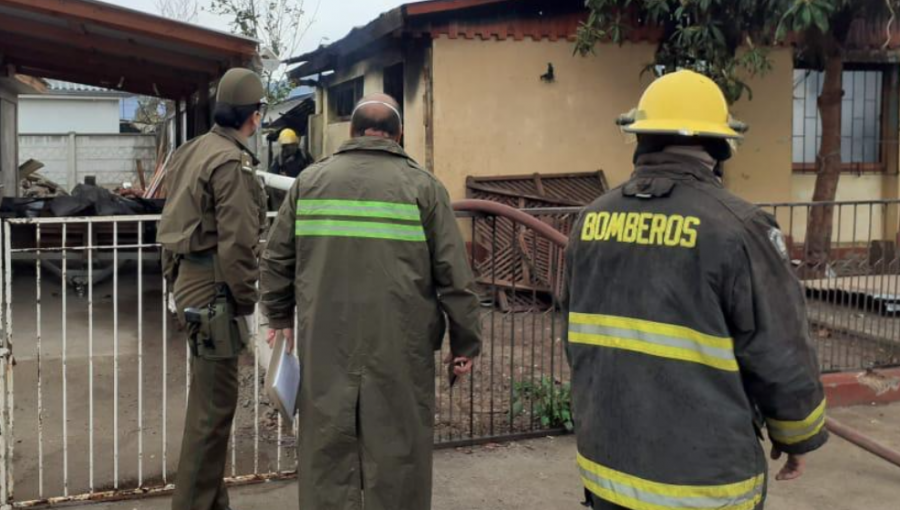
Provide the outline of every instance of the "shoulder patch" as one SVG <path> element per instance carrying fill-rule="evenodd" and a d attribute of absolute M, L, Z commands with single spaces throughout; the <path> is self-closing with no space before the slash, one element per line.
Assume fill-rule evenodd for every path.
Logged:
<path fill-rule="evenodd" d="M 790 259 L 790 255 L 787 246 L 783 233 L 777 227 L 772 227 L 768 232 L 768 239 L 782 258 L 787 261 Z"/>
<path fill-rule="evenodd" d="M 245 153 L 242 153 L 241 158 L 241 169 L 246 172 L 252 174 L 250 175 L 255 175 L 254 165 L 253 164 L 253 160 L 251 156 Z"/>

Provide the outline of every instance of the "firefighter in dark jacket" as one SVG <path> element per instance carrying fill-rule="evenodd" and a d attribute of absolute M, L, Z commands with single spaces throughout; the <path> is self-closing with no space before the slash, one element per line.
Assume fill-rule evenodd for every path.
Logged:
<path fill-rule="evenodd" d="M 428 510 L 431 506 L 435 378 L 435 351 L 440 349 L 447 330 L 456 376 L 468 373 L 481 348 L 479 306 L 463 240 L 445 188 L 431 173 L 423 169 L 401 149 L 402 123 L 398 104 L 387 95 L 365 97 L 351 115 L 352 137 L 334 156 L 305 170 L 295 182 L 271 229 L 261 265 L 262 302 L 272 330 L 281 330 L 291 340 L 295 306 L 297 313 L 297 347 L 304 374 L 299 398 L 300 439 L 298 449 L 300 509 L 309 510 Z"/>
<path fill-rule="evenodd" d="M 294 130 L 286 128 L 279 133 L 278 142 L 280 149 L 278 156 L 274 159 L 268 171 L 272 174 L 295 178 L 312 163 L 310 159 L 300 146 L 300 139 Z M 285 198 L 286 192 L 274 189 L 269 191 L 269 209 L 275 211 L 279 209 Z"/>
<path fill-rule="evenodd" d="M 579 467 L 588 502 L 594 509 L 683 509 L 762 510 L 767 485 L 767 462 L 759 440 L 764 426 L 773 445 L 773 459 L 787 453 L 788 460 L 777 479 L 799 478 L 805 467 L 804 455 L 826 443 L 824 395 L 814 348 L 809 338 L 804 294 L 793 272 L 783 236 L 773 217 L 724 190 L 719 177 L 722 162 L 728 159 L 743 126 L 730 120 L 726 100 L 714 81 L 688 70 L 660 77 L 644 94 L 637 109 L 619 120 L 626 131 L 637 135 L 636 171 L 628 182 L 589 205 L 575 225 L 567 252 L 567 353 L 571 362 Z"/>
<path fill-rule="evenodd" d="M 258 128 L 265 113 L 264 87 L 259 77 L 248 69 L 232 69 L 223 76 L 218 87 L 215 117 L 216 124 L 210 132 L 185 144 L 173 156 L 167 173 L 169 196 L 160 223 L 158 239 L 164 250 L 164 272 L 173 289 L 179 318 L 187 327 L 192 369 L 183 440 L 172 502 L 172 510 L 229 510 L 229 498 L 223 482 L 229 438 L 238 398 L 238 358 L 250 338 L 249 317 L 254 311 L 257 298 L 259 241 L 265 222 L 266 196 L 253 170 L 258 162 L 248 147 L 248 139 Z"/>

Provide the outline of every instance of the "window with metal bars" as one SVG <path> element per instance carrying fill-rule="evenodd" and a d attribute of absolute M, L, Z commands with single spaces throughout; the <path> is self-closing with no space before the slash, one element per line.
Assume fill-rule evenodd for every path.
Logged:
<path fill-rule="evenodd" d="M 883 89 L 885 81 L 885 72 L 877 70 L 846 70 L 842 77 L 844 94 L 842 102 L 841 137 L 841 152 L 844 171 L 858 173 L 884 172 L 886 167 L 884 163 L 884 112 Z M 818 153 L 822 138 L 822 124 L 817 101 L 823 87 L 824 73 L 812 70 L 794 69 L 793 109 L 793 166 L 795 172 L 815 172 Z"/>
<path fill-rule="evenodd" d="M 330 123 L 349 121 L 351 117 L 356 104 L 360 101 L 363 96 L 364 90 L 364 78 L 361 77 L 333 86 L 328 89 L 328 93 L 330 104 Z"/>

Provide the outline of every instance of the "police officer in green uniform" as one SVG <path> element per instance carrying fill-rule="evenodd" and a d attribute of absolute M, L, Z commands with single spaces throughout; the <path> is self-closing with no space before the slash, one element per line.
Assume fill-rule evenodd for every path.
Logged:
<path fill-rule="evenodd" d="M 773 445 L 772 458 L 789 457 L 775 479 L 792 480 L 804 474 L 805 455 L 826 443 L 824 394 L 815 351 L 809 336 L 804 293 L 793 271 L 783 236 L 774 218 L 723 189 L 718 173 L 732 152 L 730 141 L 741 138 L 742 125 L 731 120 L 723 93 L 712 80 L 688 70 L 660 77 L 646 92 L 636 110 L 620 119 L 620 125 L 638 137 L 635 172 L 629 181 L 588 206 L 576 224 L 566 253 L 567 323 L 566 349 L 572 366 L 572 390 L 578 449 L 577 461 L 589 506 L 597 510 L 703 509 L 762 510 L 765 501 L 768 469 L 760 441 L 764 426 Z"/>
<path fill-rule="evenodd" d="M 257 295 L 259 241 L 265 220 L 266 196 L 253 168 L 259 163 L 246 144 L 259 127 L 265 111 L 264 89 L 260 78 L 249 69 L 229 69 L 220 82 L 216 98 L 215 125 L 209 133 L 187 143 L 173 155 L 167 175 L 169 194 L 160 225 L 158 239 L 164 250 L 164 271 L 173 288 L 179 319 L 186 325 L 192 357 L 191 386 L 172 510 L 228 510 L 230 501 L 223 483 L 229 437 L 238 397 L 238 358 L 250 338 L 249 317 L 254 311 Z"/>

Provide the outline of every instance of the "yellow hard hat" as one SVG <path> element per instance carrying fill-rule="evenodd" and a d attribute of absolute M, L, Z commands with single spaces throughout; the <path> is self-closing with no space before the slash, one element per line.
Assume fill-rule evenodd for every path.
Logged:
<path fill-rule="evenodd" d="M 692 71 L 679 71 L 661 77 L 651 84 L 643 95 L 637 108 L 628 114 L 621 116 L 617 122 L 627 133 L 677 135 L 689 137 L 707 137 L 725 139 L 742 139 L 747 126 L 730 118 L 727 100 L 722 91 L 714 81 L 703 75 Z"/>
<path fill-rule="evenodd" d="M 299 138 L 294 130 L 288 128 L 281 131 L 277 142 L 281 145 L 286 145 L 299 144 L 300 142 Z"/>

